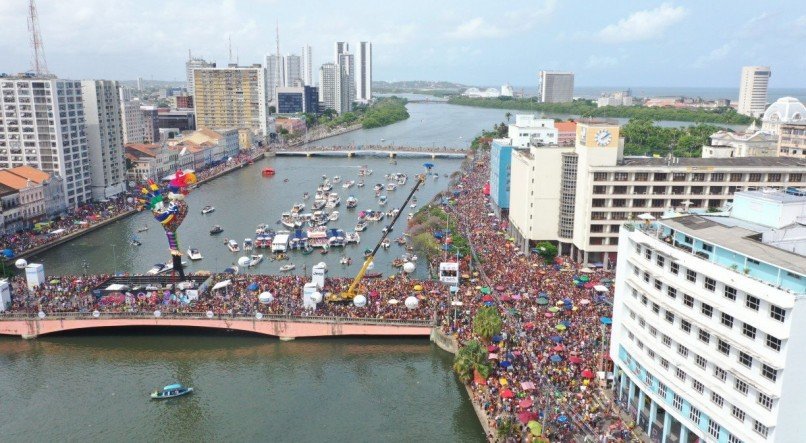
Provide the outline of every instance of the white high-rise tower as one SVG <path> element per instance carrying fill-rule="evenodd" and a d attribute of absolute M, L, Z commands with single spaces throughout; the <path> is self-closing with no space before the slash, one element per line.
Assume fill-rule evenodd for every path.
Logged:
<path fill-rule="evenodd" d="M 313 80 L 312 63 L 312 59 L 311 46 L 306 44 L 302 49 L 302 78 L 304 85 L 309 86 L 313 86 L 314 84 Z"/>
<path fill-rule="evenodd" d="M 365 103 L 371 100 L 372 96 L 372 43 L 363 41 L 358 43 L 356 55 L 356 71 L 355 75 L 356 83 L 356 100 Z"/>
<path fill-rule="evenodd" d="M 769 66 L 744 66 L 742 70 L 738 108 L 737 113 L 754 117 L 760 117 L 764 112 L 767 102 L 767 91 L 769 79 L 771 75 L 771 71 Z"/>

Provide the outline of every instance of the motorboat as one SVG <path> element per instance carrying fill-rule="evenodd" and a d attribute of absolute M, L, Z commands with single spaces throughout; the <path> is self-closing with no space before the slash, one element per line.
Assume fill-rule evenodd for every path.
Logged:
<path fill-rule="evenodd" d="M 232 266 L 225 268 L 223 272 L 225 274 L 237 275 L 239 272 L 239 267 L 236 265 L 232 265 Z"/>
<path fill-rule="evenodd" d="M 395 239 L 395 241 L 396 243 L 401 246 L 405 245 L 407 242 L 406 238 L 402 236 Z"/>
<path fill-rule="evenodd" d="M 141 246 L 142 244 L 142 242 L 136 237 L 132 237 L 129 242 L 132 246 Z"/>
<path fill-rule="evenodd" d="M 195 261 L 203 259 L 203 257 L 198 249 L 194 248 L 189 248 L 187 251 L 188 258 L 191 260 Z"/>
<path fill-rule="evenodd" d="M 365 184 L 363 180 L 359 180 L 356 182 L 356 186 L 360 188 L 363 188 Z"/>
<path fill-rule="evenodd" d="M 339 211 L 333 211 L 329 214 L 328 219 L 329 221 L 334 222 L 338 220 L 339 218 Z"/>
<path fill-rule="evenodd" d="M 146 275 L 157 275 L 165 269 L 167 265 L 164 263 L 156 263 L 151 269 L 146 272 Z"/>
<path fill-rule="evenodd" d="M 215 209 L 213 206 L 207 205 L 208 206 L 204 206 L 201 211 L 202 214 L 207 214 L 211 213 L 215 211 Z"/>
<path fill-rule="evenodd" d="M 273 168 L 264 168 L 262 171 L 262 175 L 265 177 L 274 176 L 276 172 Z"/>
<path fill-rule="evenodd" d="M 235 253 L 240 251 L 240 248 L 237 241 L 233 239 L 229 239 L 227 243 L 227 247 L 230 251 Z"/>
<path fill-rule="evenodd" d="M 332 190 L 333 188 L 330 182 L 326 180 L 325 180 L 323 184 L 321 186 L 322 191 L 324 192 L 328 192 Z"/>
<path fill-rule="evenodd" d="M 409 205 L 410 207 L 411 208 L 416 208 L 417 204 L 417 202 L 413 202 Z"/>
<path fill-rule="evenodd" d="M 144 232 L 149 230 L 149 227 L 146 225 L 143 226 L 137 229 L 137 232 Z"/>
<path fill-rule="evenodd" d="M 223 232 L 223 228 L 219 225 L 215 225 L 209 230 L 210 235 L 214 235 L 219 234 Z"/>
<path fill-rule="evenodd" d="M 373 171 L 374 170 L 369 169 L 365 166 L 364 166 L 360 168 L 358 174 L 361 177 L 363 177 L 372 175 Z"/>
<path fill-rule="evenodd" d="M 352 261 L 351 258 L 350 258 L 346 256 L 342 256 L 340 259 L 340 264 L 345 265 L 350 265 Z"/>
<path fill-rule="evenodd" d="M 405 262 L 404 261 L 402 258 L 396 258 L 392 261 L 391 265 L 396 268 L 398 268 L 402 267 Z"/>
<path fill-rule="evenodd" d="M 402 186 L 406 184 L 408 178 L 406 174 L 401 173 L 397 173 L 396 176 L 397 184 L 400 186 Z"/>
<path fill-rule="evenodd" d="M 331 228 L 333 229 L 328 229 L 327 233 L 328 237 L 328 245 L 332 247 L 342 247 L 346 245 L 345 238 L 345 234 L 343 230 L 339 229 Z"/>
<path fill-rule="evenodd" d="M 193 392 L 193 387 L 185 387 L 180 384 L 172 384 L 164 387 L 160 390 L 156 391 L 150 394 L 151 399 L 164 399 L 177 397 L 185 395 Z"/>
<path fill-rule="evenodd" d="M 343 182 L 342 187 L 345 189 L 347 189 L 355 185 L 355 181 L 351 180 L 350 180 Z"/>
<path fill-rule="evenodd" d="M 291 210 L 291 214 L 297 214 L 301 212 L 305 207 L 305 204 L 303 203 L 297 203 L 295 204 L 294 204 Z"/>
<path fill-rule="evenodd" d="M 334 176 L 332 180 L 332 183 L 337 183 L 341 182 L 341 177 L 339 176 Z"/>
<path fill-rule="evenodd" d="M 308 199 L 310 195 L 308 192 L 304 192 L 303 195 L 303 200 L 308 200 Z"/>
<path fill-rule="evenodd" d="M 327 244 L 325 244 L 320 252 L 321 255 L 326 255 L 329 251 L 329 245 Z"/>
<path fill-rule="evenodd" d="M 293 233 L 289 245 L 290 249 L 299 250 L 303 250 L 308 248 L 308 239 L 307 234 L 304 230 L 300 229 L 296 229 Z"/>
<path fill-rule="evenodd" d="M 366 230 L 368 224 L 365 220 L 361 220 L 356 224 L 355 229 L 356 232 L 362 232 Z"/>
<path fill-rule="evenodd" d="M 337 193 L 331 193 L 328 195 L 327 202 L 324 208 L 331 209 L 335 208 L 339 206 L 341 201 Z"/>
<path fill-rule="evenodd" d="M 385 188 L 388 191 L 395 191 L 397 188 L 397 184 L 393 183 L 388 183 Z"/>
<path fill-rule="evenodd" d="M 314 252 L 314 248 L 309 245 L 302 249 L 302 254 L 305 255 L 309 255 Z"/>
<path fill-rule="evenodd" d="M 367 279 L 377 279 L 382 277 L 382 272 L 368 272 L 364 274 L 364 278 Z"/>
<path fill-rule="evenodd" d="M 313 211 L 314 210 L 320 210 L 324 208 L 327 204 L 329 202 L 325 199 L 322 199 L 316 198 L 312 206 Z"/>
<path fill-rule="evenodd" d="M 381 221 L 384 217 L 385 215 L 383 211 L 380 211 L 369 210 L 365 211 L 365 220 L 367 221 L 376 222 Z"/>
<path fill-rule="evenodd" d="M 280 272 L 288 272 L 294 269 L 295 269 L 295 265 L 293 263 L 289 263 L 289 264 L 284 265 L 281 267 L 279 269 Z"/>
<path fill-rule="evenodd" d="M 381 244 L 381 245 L 384 249 L 388 249 L 391 245 L 391 243 L 389 239 L 387 238 L 388 239 L 384 239 L 384 240 Z"/>
<path fill-rule="evenodd" d="M 348 197 L 346 201 L 346 206 L 349 210 L 350 209 L 357 207 L 357 199 L 353 196 L 352 195 Z"/>
<path fill-rule="evenodd" d="M 380 196 L 379 197 L 378 203 L 381 207 L 382 206 L 386 205 L 387 201 L 387 199 L 386 195 L 382 195 Z"/>
<path fill-rule="evenodd" d="M 245 238 L 243 244 L 243 251 L 251 251 L 253 248 L 253 242 L 251 238 Z"/>
<path fill-rule="evenodd" d="M 250 256 L 250 260 L 248 264 L 248 267 L 252 267 L 256 266 L 262 262 L 265 255 L 261 254 L 254 254 Z"/>
<path fill-rule="evenodd" d="M 373 190 L 377 192 L 383 190 L 384 185 L 379 183 L 374 185 Z"/>
<path fill-rule="evenodd" d="M 323 211 L 315 211 L 308 220 L 309 226 L 313 227 L 322 226 L 326 225 L 329 221 L 329 215 Z"/>
<path fill-rule="evenodd" d="M 274 237 L 274 231 L 269 230 L 269 231 L 263 233 L 258 235 L 255 240 L 255 248 L 262 249 L 270 248 Z"/>
<path fill-rule="evenodd" d="M 347 233 L 345 236 L 345 240 L 346 244 L 356 244 L 360 243 L 360 235 L 356 232 L 350 232 L 352 233 Z"/>
<path fill-rule="evenodd" d="M 290 212 L 281 213 L 281 217 L 280 221 L 282 225 L 289 229 L 301 228 L 302 223 L 299 219 L 296 214 L 288 213 Z"/>

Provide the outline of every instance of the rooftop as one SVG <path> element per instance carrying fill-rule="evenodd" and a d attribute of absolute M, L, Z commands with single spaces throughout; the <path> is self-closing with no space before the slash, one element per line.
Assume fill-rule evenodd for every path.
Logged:
<path fill-rule="evenodd" d="M 8 170 L 2 170 L 0 173 L 0 183 L 17 190 L 25 189 L 31 184 L 38 185 L 38 183 L 16 174 Z"/>
<path fill-rule="evenodd" d="M 668 158 L 658 157 L 629 157 L 625 156 L 622 163 L 624 166 L 639 167 L 659 167 L 666 166 L 689 167 L 707 167 L 711 166 L 730 167 L 806 167 L 806 160 L 790 157 L 744 157 L 722 158 L 678 157 L 673 159 L 670 165 Z"/>
<path fill-rule="evenodd" d="M 763 190 L 746 191 L 742 191 L 742 194 L 751 197 L 781 203 L 800 203 L 805 202 L 806 190 L 794 188 L 790 188 L 786 192 L 778 190 L 767 191 Z"/>

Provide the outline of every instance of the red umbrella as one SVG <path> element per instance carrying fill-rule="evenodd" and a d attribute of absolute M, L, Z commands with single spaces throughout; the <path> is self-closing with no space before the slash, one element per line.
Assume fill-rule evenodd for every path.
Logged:
<path fill-rule="evenodd" d="M 582 362 L 582 359 L 576 356 L 572 356 L 569 358 L 569 362 L 573 364 L 578 364 Z"/>
<path fill-rule="evenodd" d="M 504 302 L 508 302 L 512 300 L 512 297 L 509 295 L 502 295 L 500 298 L 501 301 Z"/>
<path fill-rule="evenodd" d="M 500 395 L 503 399 L 504 398 L 510 399 L 515 397 L 515 395 L 512 390 L 508 389 L 504 389 L 506 390 L 501 391 Z"/>
<path fill-rule="evenodd" d="M 498 347 L 494 345 L 487 346 L 488 352 L 496 352 L 498 349 Z"/>
<path fill-rule="evenodd" d="M 489 295 L 485 295 L 482 299 L 483 302 L 490 302 L 494 301 L 494 299 L 493 297 Z"/>
<path fill-rule="evenodd" d="M 558 344 L 553 349 L 554 351 L 559 352 L 563 350 L 564 348 L 563 346 Z"/>
<path fill-rule="evenodd" d="M 517 415 L 519 421 L 523 424 L 527 424 L 527 423 L 535 418 L 535 414 L 531 412 L 522 412 Z"/>
<path fill-rule="evenodd" d="M 528 408 L 532 406 L 533 405 L 533 401 L 532 400 L 527 398 L 528 399 L 524 399 L 519 402 L 519 407 L 524 408 Z"/>
<path fill-rule="evenodd" d="M 497 286 L 494 288 L 498 291 L 502 291 L 506 288 L 500 285 L 498 286 Z"/>
<path fill-rule="evenodd" d="M 594 287 L 594 285 L 592 283 L 588 282 L 583 285 L 584 288 L 589 289 Z"/>
<path fill-rule="evenodd" d="M 530 330 L 534 328 L 535 327 L 534 323 L 530 322 L 524 324 L 524 329 Z"/>
<path fill-rule="evenodd" d="M 583 378 L 592 379 L 594 376 L 593 372 L 587 369 L 583 371 L 582 371 L 581 375 Z"/>

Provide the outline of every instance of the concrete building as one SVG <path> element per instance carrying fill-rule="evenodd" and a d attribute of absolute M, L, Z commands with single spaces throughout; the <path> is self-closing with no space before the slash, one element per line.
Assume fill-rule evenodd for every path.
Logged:
<path fill-rule="evenodd" d="M 268 110 L 267 101 L 265 71 L 261 65 L 254 65 L 249 67 L 230 66 L 225 68 L 211 68 L 195 69 L 195 87 L 194 106 L 196 118 L 196 127 L 201 128 L 248 128 L 260 136 L 265 136 L 269 135 L 267 114 Z"/>
<path fill-rule="evenodd" d="M 337 71 L 335 63 L 325 63 L 320 67 L 319 74 L 319 100 L 322 104 L 322 111 L 329 109 L 336 110 L 336 83 Z"/>
<path fill-rule="evenodd" d="M 806 322 L 802 321 L 806 288 L 806 235 L 802 213 L 806 213 L 806 197 L 796 191 L 792 193 L 737 192 L 732 213 L 715 216 L 685 215 L 625 225 L 619 236 L 618 258 L 609 354 L 615 365 L 614 395 L 628 407 L 638 425 L 662 441 L 764 442 L 769 441 L 792 442 L 803 439 L 802 401 L 806 392 L 802 374 L 806 363 L 802 348 L 806 343 Z"/>
<path fill-rule="evenodd" d="M 356 99 L 355 78 L 355 59 L 352 53 L 341 53 L 336 66 L 336 79 L 335 86 L 336 106 L 335 110 L 340 114 L 352 111 L 354 103 Z"/>
<path fill-rule="evenodd" d="M 265 57 L 264 67 L 265 69 L 265 88 L 267 99 L 268 101 L 273 102 L 276 96 L 276 88 L 286 86 L 285 82 L 285 78 L 283 57 L 273 54 Z"/>
<path fill-rule="evenodd" d="M 778 148 L 778 155 L 782 157 L 793 157 L 802 159 L 806 159 L 806 123 L 797 124 L 789 123 L 780 126 L 779 136 L 777 150 Z"/>
<path fill-rule="evenodd" d="M 302 49 L 302 81 L 305 86 L 314 86 L 313 72 L 312 63 L 312 55 L 311 46 L 306 44 Z"/>
<path fill-rule="evenodd" d="M 737 113 L 754 117 L 758 117 L 763 114 L 767 104 L 767 94 L 769 79 L 771 75 L 771 71 L 769 66 L 746 66 L 742 68 Z"/>
<path fill-rule="evenodd" d="M 515 149 L 511 139 L 507 138 L 503 139 L 494 139 L 491 144 L 490 161 L 490 197 L 498 212 L 509 210 L 510 194 L 511 172 L 511 166 L 512 150 Z"/>
<path fill-rule="evenodd" d="M 161 144 L 127 144 L 125 147 L 126 153 L 126 157 L 130 162 L 132 166 L 128 173 L 128 179 L 140 183 L 145 182 L 149 179 L 158 181 L 163 177 L 175 171 L 178 163 L 179 151 L 169 149 L 167 145 Z"/>
<path fill-rule="evenodd" d="M 476 87 L 472 87 L 465 90 L 462 94 L 464 96 L 474 98 L 496 98 L 501 95 L 501 91 L 497 88 L 488 88 L 483 91 Z"/>
<path fill-rule="evenodd" d="M 574 72 L 546 71 L 539 71 L 539 101 L 543 103 L 564 103 L 573 101 L 574 81 Z"/>
<path fill-rule="evenodd" d="M 19 197 L 18 201 L 19 205 L 18 210 L 19 218 L 15 219 L 20 223 L 9 226 L 14 230 L 22 228 L 31 228 L 35 223 L 45 219 L 46 211 L 46 206 L 44 189 L 43 185 L 9 171 L 10 170 L 0 170 L 0 184 L 13 189 L 17 192 Z"/>
<path fill-rule="evenodd" d="M 174 110 L 170 110 L 166 108 L 158 108 L 157 123 L 159 129 L 174 128 L 181 132 L 184 131 L 191 131 L 196 129 L 195 118 L 195 113 L 192 109 Z"/>
<path fill-rule="evenodd" d="M 85 80 L 81 82 L 85 117 L 86 133 L 89 150 L 92 194 L 93 200 L 100 201 L 115 196 L 126 191 L 126 174 L 122 114 L 119 97 L 119 85 L 117 81 L 99 80 Z"/>
<path fill-rule="evenodd" d="M 356 59 L 356 70 L 355 74 L 356 90 L 356 100 L 362 103 L 368 103 L 372 97 L 372 42 L 362 41 L 358 43 L 355 55 Z"/>
<path fill-rule="evenodd" d="M 286 87 L 298 87 L 303 85 L 302 74 L 302 65 L 300 56 L 292 54 L 284 56 L 283 61 L 284 85 Z"/>
<path fill-rule="evenodd" d="M 533 243 L 544 240 L 558 242 L 561 254 L 569 254 L 581 262 L 607 265 L 615 261 L 619 231 L 622 224 L 646 212 L 658 217 L 668 210 L 703 212 L 728 207 L 737 191 L 750 189 L 796 187 L 806 186 L 806 172 L 799 159 L 775 157 L 713 158 L 656 158 L 623 156 L 623 140 L 619 140 L 619 126 L 614 123 L 579 122 L 575 147 L 542 146 L 512 152 L 510 203 L 509 215 L 511 234 L 516 237 L 521 248 L 528 249 Z"/>
<path fill-rule="evenodd" d="M 575 121 L 559 122 L 554 121 L 554 126 L 558 132 L 558 144 L 561 146 L 574 146 L 576 139 L 576 128 L 577 124 Z"/>
<path fill-rule="evenodd" d="M 141 105 L 140 110 L 143 120 L 143 139 L 145 143 L 156 143 L 160 141 L 158 119 L 158 109 L 156 106 L 146 105 Z"/>
<path fill-rule="evenodd" d="M 193 96 L 189 95 L 178 95 L 176 96 L 171 96 L 169 99 L 169 103 L 171 103 L 171 107 L 178 110 L 185 109 L 193 109 Z"/>
<path fill-rule="evenodd" d="M 204 128 L 183 135 L 166 143 L 169 148 L 180 153 L 184 151 L 184 155 L 178 157 L 179 167 L 199 170 L 223 162 L 228 158 L 236 156 L 240 151 L 240 143 L 238 129 L 222 129 L 212 130 Z"/>
<path fill-rule="evenodd" d="M 0 76 L 0 93 L 3 99 L 3 117 L 0 121 L 0 169 L 28 165 L 47 173 L 58 175 L 63 179 L 64 193 L 68 207 L 74 207 L 91 199 L 90 157 L 87 141 L 81 83 L 77 81 L 23 75 L 19 76 Z"/>
<path fill-rule="evenodd" d="M 777 145 L 778 137 L 762 131 L 732 132 L 721 130 L 711 135 L 709 139 L 709 145 L 702 146 L 701 157 L 706 158 L 754 157 L 774 157 L 778 155 L 778 150 Z"/>
<path fill-rule="evenodd" d="M 277 96 L 274 101 L 277 105 L 277 114 L 292 114 L 304 112 L 304 103 L 305 89 L 302 87 L 282 87 L 277 89 Z"/>
<path fill-rule="evenodd" d="M 63 181 L 58 175 L 50 174 L 29 166 L 18 166 L 4 171 L 20 177 L 25 180 L 29 181 L 41 186 L 44 194 L 45 218 L 50 220 L 65 213 L 67 208 L 64 194 Z"/>
<path fill-rule="evenodd" d="M 500 96 L 505 97 L 514 97 L 514 90 L 512 86 L 508 84 L 505 84 L 501 86 Z"/>
<path fill-rule="evenodd" d="M 143 114 L 140 109 L 141 105 L 140 101 L 136 99 L 125 99 L 131 95 L 123 93 L 128 89 L 121 88 L 120 102 L 121 116 L 121 120 L 123 131 L 123 136 L 124 144 L 131 143 L 142 143 L 145 139 L 145 124 Z"/>
<path fill-rule="evenodd" d="M 345 42 L 335 42 L 334 47 L 334 63 L 338 64 L 340 55 L 345 53 L 349 53 L 350 51 L 349 47 L 349 43 Z"/>
<path fill-rule="evenodd" d="M 23 217 L 21 212 L 19 192 L 15 189 L 0 183 L 0 217 L 2 232 L 7 233 L 12 233 L 23 229 L 24 225 Z"/>
<path fill-rule="evenodd" d="M 597 100 L 597 107 L 612 106 L 633 106 L 633 98 L 630 91 L 621 91 L 615 92 L 608 94 L 602 94 Z"/>
<path fill-rule="evenodd" d="M 513 146 L 519 148 L 527 148 L 530 144 L 558 144 L 558 131 L 555 127 L 555 123 L 553 119 L 542 119 L 530 114 L 517 114 L 515 117 L 515 123 L 508 125 L 508 136 L 511 140 Z"/>
<path fill-rule="evenodd" d="M 782 124 L 806 124 L 806 107 L 800 101 L 793 97 L 782 97 L 769 106 L 763 114 L 762 119 L 762 126 L 761 130 L 775 135 L 779 134 L 779 129 Z"/>

